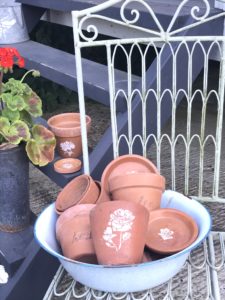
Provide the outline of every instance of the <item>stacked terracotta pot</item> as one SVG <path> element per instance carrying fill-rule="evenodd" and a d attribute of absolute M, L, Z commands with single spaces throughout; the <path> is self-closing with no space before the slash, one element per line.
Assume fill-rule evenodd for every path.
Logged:
<path fill-rule="evenodd" d="M 159 172 L 153 163 L 147 159 L 143 157 L 136 155 L 126 155 L 118 158 L 109 164 L 106 168 L 103 173 L 102 179 L 103 185 L 109 193 L 112 200 L 122 199 L 126 201 L 130 201 L 141 204 L 146 207 L 149 212 L 155 209 L 160 208 L 160 203 L 163 191 L 165 190 L 165 178 L 159 174 Z"/>
<path fill-rule="evenodd" d="M 101 181 L 101 185 L 86 174 L 77 177 L 73 180 L 62 190 L 58 196 L 55 204 L 57 213 L 60 214 L 56 226 L 56 236 L 61 246 L 63 253 L 66 257 L 84 262 L 112 265 L 136 264 L 150 259 L 148 255 L 144 254 L 149 222 L 149 214 L 154 210 L 160 208 L 160 202 L 165 186 L 165 178 L 159 174 L 158 170 L 149 160 L 138 155 L 124 155 L 112 161 L 105 169 L 102 175 Z"/>
<path fill-rule="evenodd" d="M 65 256 L 71 259 L 92 263 L 97 263 L 93 243 L 91 238 L 90 225 L 90 212 L 95 206 L 100 194 L 101 188 L 99 182 L 93 180 L 91 176 L 84 174 L 75 178 L 66 185 L 63 190 L 59 193 L 55 203 L 55 209 L 59 217 L 56 224 L 56 237 L 60 244 L 64 255 Z"/>
<path fill-rule="evenodd" d="M 80 117 L 80 113 L 62 113 L 49 118 L 48 125 L 51 131 L 55 134 L 56 140 L 56 147 L 59 155 L 64 158 L 75 158 L 79 157 L 82 153 L 81 125 Z M 86 126 L 87 132 L 90 130 L 91 120 L 90 116 L 86 115 Z"/>

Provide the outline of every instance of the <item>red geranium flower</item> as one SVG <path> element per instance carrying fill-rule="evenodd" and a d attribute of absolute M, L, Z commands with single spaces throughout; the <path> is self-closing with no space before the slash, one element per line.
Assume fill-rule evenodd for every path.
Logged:
<path fill-rule="evenodd" d="M 0 48 L 0 70 L 3 71 L 8 71 L 8 70 L 12 71 L 13 67 L 15 64 L 22 68 L 24 67 L 25 61 L 24 63 L 24 58 L 22 58 L 20 54 L 16 48 L 10 48 L 4 47 L 6 48 Z"/>

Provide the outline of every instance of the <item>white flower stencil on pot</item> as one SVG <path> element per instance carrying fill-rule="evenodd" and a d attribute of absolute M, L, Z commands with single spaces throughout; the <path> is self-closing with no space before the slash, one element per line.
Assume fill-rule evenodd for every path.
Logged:
<path fill-rule="evenodd" d="M 149 213 L 145 207 L 139 204 L 133 202 L 118 200 L 114 201 L 109 201 L 98 203 L 92 210 L 90 214 L 91 228 L 91 233 L 97 258 L 99 264 L 112 265 L 119 265 L 140 263 L 142 260 L 148 227 Z"/>
<path fill-rule="evenodd" d="M 74 143 L 70 141 L 66 141 L 62 143 L 60 143 L 60 147 L 62 150 L 63 151 L 69 156 L 72 156 L 73 152 L 73 151 L 75 148 L 76 147 Z"/>
<path fill-rule="evenodd" d="M 159 237 L 160 235 L 162 239 L 165 240 L 173 239 L 174 231 L 173 231 L 168 228 L 161 228 L 159 234 L 158 232 Z"/>
<path fill-rule="evenodd" d="M 111 214 L 110 215 L 110 219 L 108 223 L 108 225 L 104 232 L 103 238 L 106 242 L 106 246 L 114 248 L 117 252 L 121 248 L 123 243 L 128 240 L 131 236 L 131 231 L 133 223 L 133 221 L 135 218 L 131 211 L 123 209 L 117 209 Z"/>

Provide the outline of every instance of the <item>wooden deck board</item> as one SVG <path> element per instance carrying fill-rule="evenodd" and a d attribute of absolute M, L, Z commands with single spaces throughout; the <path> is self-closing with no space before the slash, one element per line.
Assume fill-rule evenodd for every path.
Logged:
<path fill-rule="evenodd" d="M 36 0 L 34 5 L 34 0 L 16 0 L 19 2 L 30 5 L 52 9 L 63 11 L 79 10 L 97 5 L 105 1 L 99 0 Z M 153 9 L 157 14 L 161 14 L 163 15 L 172 17 L 176 9 L 181 2 L 180 0 L 169 0 L 171 1 L 163 0 L 145 0 Z M 188 1 L 183 8 L 180 14 L 186 16 L 190 14 L 190 10 L 194 5 L 199 6 L 199 8 L 204 10 L 205 6 L 204 2 L 200 0 L 195 0 L 191 1 Z M 214 0 L 209 0 L 211 7 L 211 14 L 219 10 L 214 8 Z M 121 6 L 121 3 L 114 6 L 117 7 Z"/>
<path fill-rule="evenodd" d="M 17 44 L 17 48 L 26 61 L 26 69 L 38 69 L 42 76 L 77 92 L 77 79 L 74 55 L 62 51 L 33 41 L 22 42 Z M 87 59 L 82 58 L 82 62 L 85 81 L 84 86 L 86 92 L 86 96 L 99 102 L 109 106 L 108 88 L 109 89 L 107 80 L 108 72 L 107 67 L 103 65 Z M 127 74 L 119 70 L 115 70 L 118 82 L 121 82 L 122 87 L 126 82 Z M 133 84 L 136 85 L 140 79 L 138 76 L 133 75 Z M 124 103 L 122 100 L 117 110 L 124 111 Z M 95 76 L 97 72 L 98 76 Z"/>

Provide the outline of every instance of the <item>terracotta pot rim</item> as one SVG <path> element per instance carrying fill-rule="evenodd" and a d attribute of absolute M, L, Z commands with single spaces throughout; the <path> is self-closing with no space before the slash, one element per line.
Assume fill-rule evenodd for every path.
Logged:
<path fill-rule="evenodd" d="M 86 174 L 79 175 L 81 176 L 76 177 L 67 184 L 60 192 L 57 197 L 55 204 L 55 208 L 57 213 L 60 214 L 69 208 L 73 207 L 77 205 L 90 204 L 95 204 L 93 203 L 82 203 L 83 200 L 84 202 L 85 194 L 86 196 L 89 191 L 90 193 L 90 189 L 93 184 L 96 186 L 96 191 L 98 188 L 98 193 L 97 200 L 99 196 L 101 191 L 100 190 L 100 186 L 93 180 L 91 176 Z M 68 191 L 74 187 L 75 189 L 78 185 L 79 187 L 79 180 L 84 180 L 82 179 L 86 179 L 87 184 L 85 189 L 78 200 L 70 205 L 70 206 L 65 208 L 64 210 L 60 210 L 57 206 L 57 204 L 64 201 L 65 200 L 63 200 Z M 95 203 L 97 201 L 96 199 Z"/>
<path fill-rule="evenodd" d="M 142 186 L 155 188 L 164 191 L 165 189 L 165 177 L 159 174 L 151 173 L 135 173 L 131 174 L 128 174 L 112 177 L 108 183 L 108 187 L 110 192 L 123 188 L 130 187 L 136 188 L 137 187 L 144 187 Z M 137 179 L 137 175 L 138 176 L 140 181 L 138 183 Z"/>
<path fill-rule="evenodd" d="M 148 209 L 141 204 L 136 202 L 128 201 L 121 199 L 115 199 L 117 200 L 106 201 L 98 203 L 95 204 L 95 207 L 92 208 L 94 209 L 90 211 L 90 215 L 91 214 L 93 213 L 95 208 L 97 209 L 101 206 L 116 205 L 115 202 L 118 204 L 119 202 L 122 205 L 135 207 L 143 210 L 149 215 L 149 213 Z"/>
<path fill-rule="evenodd" d="M 135 162 L 136 164 L 140 164 L 140 166 L 143 166 L 143 171 L 145 168 L 145 171 L 149 170 L 150 173 L 160 174 L 156 166 L 148 159 L 142 156 L 134 154 L 126 154 L 128 155 L 124 155 L 120 156 L 113 160 L 107 165 L 102 174 L 101 180 L 102 186 L 102 188 L 104 188 L 106 192 L 109 192 L 108 186 L 108 182 L 110 179 L 111 178 L 115 177 L 116 175 L 113 176 L 113 171 L 115 171 L 117 167 L 121 164 L 128 162 Z"/>
<path fill-rule="evenodd" d="M 71 137 L 80 136 L 81 134 L 80 117 L 80 113 L 61 113 L 63 114 L 58 114 L 51 117 L 47 120 L 48 125 L 55 135 L 59 137 L 63 137 L 67 138 Z M 79 125 L 78 125 L 74 127 L 69 127 L 65 128 L 60 126 L 62 116 L 64 121 L 68 118 L 75 117 L 75 122 L 76 120 Z M 89 130 L 91 123 L 91 117 L 87 115 L 86 116 L 86 121 L 87 131 Z M 57 123 L 58 121 L 58 125 Z"/>

